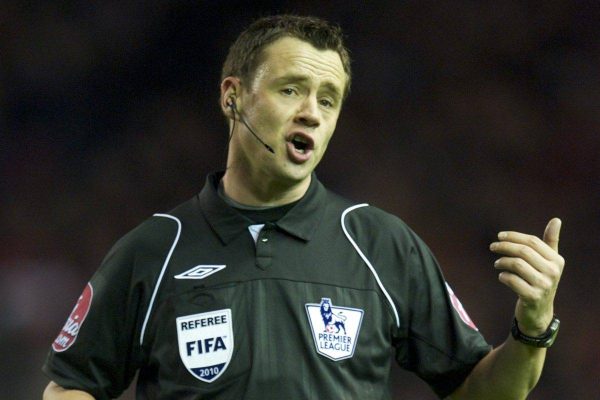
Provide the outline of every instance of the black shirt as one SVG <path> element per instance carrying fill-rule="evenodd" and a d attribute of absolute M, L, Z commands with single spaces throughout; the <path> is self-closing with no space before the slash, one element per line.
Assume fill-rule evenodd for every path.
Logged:
<path fill-rule="evenodd" d="M 156 214 L 117 242 L 89 283 L 50 352 L 43 371 L 60 386 L 87 391 L 99 399 L 116 397 L 127 387 L 139 369 L 137 393 L 138 399 L 339 399 L 390 399 L 389 383 L 392 349 L 399 364 L 422 377 L 441 398 L 457 388 L 490 347 L 467 317 L 454 295 L 450 294 L 437 263 L 427 246 L 399 218 L 366 204 L 356 205 L 324 188 L 314 174 L 306 195 L 277 220 L 257 225 L 230 206 L 216 193 L 221 174 L 212 174 L 200 194 L 166 214 Z"/>

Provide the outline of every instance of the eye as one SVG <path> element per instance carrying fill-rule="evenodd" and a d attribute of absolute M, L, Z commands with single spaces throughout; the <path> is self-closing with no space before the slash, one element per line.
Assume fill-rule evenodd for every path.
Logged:
<path fill-rule="evenodd" d="M 328 99 L 320 99 L 319 102 L 321 105 L 327 108 L 332 108 L 334 105 L 332 101 Z"/>
<path fill-rule="evenodd" d="M 291 96 L 295 94 L 297 94 L 297 90 L 295 88 L 289 87 L 281 90 L 281 94 L 282 93 L 287 96 Z"/>

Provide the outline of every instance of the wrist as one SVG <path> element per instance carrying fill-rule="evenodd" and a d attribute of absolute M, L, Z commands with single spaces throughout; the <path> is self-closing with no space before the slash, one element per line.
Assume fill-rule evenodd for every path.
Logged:
<path fill-rule="evenodd" d="M 546 348 L 551 347 L 555 340 L 557 335 L 560 324 L 560 322 L 555 315 L 547 327 L 541 334 L 535 335 L 530 335 L 520 330 L 519 324 L 516 318 L 513 319 L 513 324 L 511 329 L 511 333 L 514 339 L 530 346 L 542 348 Z"/>
<path fill-rule="evenodd" d="M 517 306 L 514 316 L 518 323 L 518 327 L 521 332 L 526 335 L 535 337 L 544 334 L 552 322 L 555 316 L 553 307 L 535 308 L 530 305 L 521 307 Z"/>

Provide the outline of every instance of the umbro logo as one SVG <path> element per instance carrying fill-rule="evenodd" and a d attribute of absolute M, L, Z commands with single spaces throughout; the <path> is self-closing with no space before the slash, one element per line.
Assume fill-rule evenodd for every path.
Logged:
<path fill-rule="evenodd" d="M 198 265 L 182 273 L 174 276 L 175 279 L 203 279 L 217 272 L 226 268 L 226 265 Z"/>

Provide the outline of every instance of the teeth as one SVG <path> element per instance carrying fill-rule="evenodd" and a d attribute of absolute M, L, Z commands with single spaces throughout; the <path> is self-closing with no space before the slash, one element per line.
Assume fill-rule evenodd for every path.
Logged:
<path fill-rule="evenodd" d="M 306 138 L 299 135 L 297 135 L 292 138 L 292 142 L 294 146 L 295 151 L 300 154 L 305 154 L 307 150 L 309 141 Z"/>
<path fill-rule="evenodd" d="M 293 141 L 294 141 L 306 144 L 308 143 L 308 140 L 305 138 L 301 136 L 294 136 Z"/>

